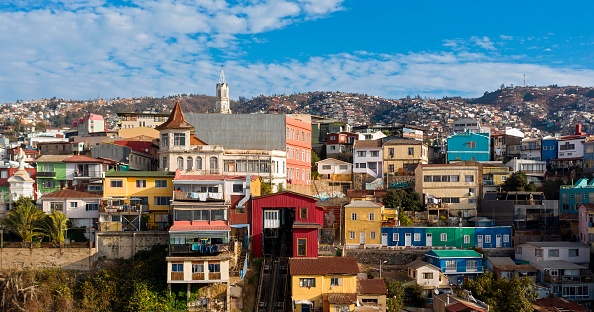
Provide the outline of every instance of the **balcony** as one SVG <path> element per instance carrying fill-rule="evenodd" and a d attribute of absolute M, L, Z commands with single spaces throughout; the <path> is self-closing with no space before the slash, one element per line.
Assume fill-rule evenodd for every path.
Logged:
<path fill-rule="evenodd" d="M 174 200 L 179 201 L 224 201 L 224 197 L 222 192 L 185 192 L 175 191 L 174 194 Z"/>
<path fill-rule="evenodd" d="M 37 173 L 37 177 L 50 177 L 55 178 L 56 176 L 56 172 L 48 172 L 38 171 Z"/>
<path fill-rule="evenodd" d="M 541 145 L 522 145 L 520 149 L 522 150 L 520 151 L 536 151 L 541 150 Z"/>
<path fill-rule="evenodd" d="M 569 276 L 552 276 L 546 272 L 545 275 L 544 282 L 554 284 L 572 284 L 589 283 L 593 282 L 592 274 L 586 271 L 588 270 L 582 270 L 581 275 Z"/>
<path fill-rule="evenodd" d="M 209 280 L 220 280 L 221 278 L 221 273 L 219 272 L 213 273 L 215 272 L 209 272 Z"/>
<path fill-rule="evenodd" d="M 221 252 L 229 252 L 229 245 L 225 244 L 206 244 L 194 243 L 192 244 L 173 244 L 169 245 L 169 250 L 170 254 L 183 254 L 206 255 L 212 255 L 217 254 Z"/>
<path fill-rule="evenodd" d="M 184 280 L 184 273 L 182 272 L 171 272 L 171 280 Z"/>
<path fill-rule="evenodd" d="M 126 204 L 124 205 L 100 205 L 99 210 L 100 212 L 105 213 L 116 213 L 131 214 L 148 213 L 149 209 L 149 205 L 130 205 Z"/>
<path fill-rule="evenodd" d="M 192 273 L 192 280 L 205 280 L 205 274 L 202 272 L 198 273 Z"/>
<path fill-rule="evenodd" d="M 492 180 L 483 180 L 483 185 L 494 185 L 494 181 Z"/>
<path fill-rule="evenodd" d="M 82 171 L 80 172 L 75 172 L 74 177 L 76 179 L 85 179 L 98 178 L 102 178 L 103 171 Z"/>

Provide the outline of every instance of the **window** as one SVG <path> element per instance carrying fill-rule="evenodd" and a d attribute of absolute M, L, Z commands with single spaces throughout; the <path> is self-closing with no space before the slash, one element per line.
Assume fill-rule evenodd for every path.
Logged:
<path fill-rule="evenodd" d="M 476 204 L 477 202 L 477 198 L 469 198 L 468 201 L 469 204 Z"/>
<path fill-rule="evenodd" d="M 569 257 L 578 257 L 579 255 L 579 249 L 569 249 Z"/>
<path fill-rule="evenodd" d="M 414 238 L 413 238 L 415 242 L 417 242 L 421 240 L 421 236 L 420 233 L 414 233 Z"/>
<path fill-rule="evenodd" d="M 426 175 L 422 178 L 424 178 L 424 182 L 432 182 L 432 176 L 428 175 Z"/>
<path fill-rule="evenodd" d="M 374 213 L 369 213 L 369 221 L 374 221 L 375 220 L 375 216 Z"/>
<path fill-rule="evenodd" d="M 162 159 L 162 163 L 161 168 L 166 168 L 164 169 L 168 168 L 168 162 L 167 157 L 163 157 Z"/>
<path fill-rule="evenodd" d="M 331 165 L 322 165 L 322 170 L 331 170 Z"/>
<path fill-rule="evenodd" d="M 465 175 L 465 182 L 474 182 L 474 176 L 472 175 Z"/>
<path fill-rule="evenodd" d="M 54 170 L 54 165 L 49 165 L 45 164 L 47 165 L 43 165 L 43 172 L 53 172 Z"/>
<path fill-rule="evenodd" d="M 210 160 L 210 170 L 218 170 L 218 158 L 216 157 L 211 157 Z"/>
<path fill-rule="evenodd" d="M 470 244 L 470 235 L 464 235 L 464 243 L 466 244 Z"/>
<path fill-rule="evenodd" d="M 441 241 L 443 242 L 447 241 L 447 233 L 441 233 L 440 238 Z"/>
<path fill-rule="evenodd" d="M 346 165 L 339 165 L 339 169 L 342 170 L 347 170 L 348 168 L 348 166 Z"/>
<path fill-rule="evenodd" d="M 545 146 L 547 145 L 543 146 L 543 150 L 547 150 L 547 146 Z"/>
<path fill-rule="evenodd" d="M 371 231 L 370 234 L 370 239 L 375 239 L 376 237 L 376 232 L 375 231 Z"/>
<path fill-rule="evenodd" d="M 183 264 L 181 263 L 172 263 L 172 270 L 170 271 L 175 272 L 183 272 Z"/>
<path fill-rule="evenodd" d="M 485 239 L 485 243 L 491 243 L 491 235 L 486 235 L 484 237 Z"/>
<path fill-rule="evenodd" d="M 408 149 L 408 154 L 409 156 L 413 156 L 414 154 L 414 148 L 410 147 Z"/>
<path fill-rule="evenodd" d="M 393 233 L 393 240 L 394 242 L 398 242 L 399 240 L 399 233 Z"/>
<path fill-rule="evenodd" d="M 166 188 L 168 184 L 167 182 L 169 181 L 165 180 L 155 180 L 155 187 L 160 188 Z"/>
<path fill-rule="evenodd" d="M 509 243 L 510 239 L 510 238 L 509 234 L 504 234 L 503 237 L 503 242 L 505 243 Z"/>
<path fill-rule="evenodd" d="M 466 265 L 466 270 L 469 271 L 476 271 L 477 269 L 477 260 L 467 260 Z"/>
<path fill-rule="evenodd" d="M 234 184 L 233 187 L 233 192 L 236 193 L 243 193 L 243 184 Z"/>
<path fill-rule="evenodd" d="M 86 211 L 97 211 L 99 208 L 99 204 L 97 203 L 86 203 Z"/>
<path fill-rule="evenodd" d="M 351 215 L 351 219 L 354 221 L 357 220 L 357 213 L 352 213 Z"/>
<path fill-rule="evenodd" d="M 388 172 L 389 172 L 393 173 L 395 168 L 393 164 L 389 164 L 388 167 Z"/>
<path fill-rule="evenodd" d="M 204 273 L 204 264 L 192 264 L 192 273 Z"/>
<path fill-rule="evenodd" d="M 515 252 L 516 254 L 520 254 L 521 256 L 522 252 L 522 247 L 516 247 Z"/>
<path fill-rule="evenodd" d="M 63 207 L 63 203 L 61 202 L 50 202 L 50 211 L 52 212 L 57 211 L 62 212 L 64 211 Z"/>
<path fill-rule="evenodd" d="M 198 156 L 197 158 L 196 156 L 196 164 L 195 169 L 198 170 L 202 170 L 202 158 Z"/>
<path fill-rule="evenodd" d="M 450 178 L 450 182 L 459 182 L 460 180 L 460 176 L 458 175 L 451 175 Z"/>
<path fill-rule="evenodd" d="M 120 188 L 123 187 L 123 181 L 121 180 L 111 180 L 110 182 L 110 186 L 112 187 L 116 187 Z"/>
<path fill-rule="evenodd" d="M 139 188 L 146 188 L 146 180 L 136 180 L 136 187 Z"/>
<path fill-rule="evenodd" d="M 159 206 L 164 206 L 169 205 L 172 198 L 168 196 L 155 196 L 154 199 L 154 205 Z"/>
<path fill-rule="evenodd" d="M 302 208 L 300 208 L 300 218 L 303 219 L 307 219 L 308 217 L 308 209 L 304 207 Z"/>
<path fill-rule="evenodd" d="M 330 285 L 333 286 L 342 286 L 342 278 L 331 278 L 330 281 Z"/>
<path fill-rule="evenodd" d="M 307 244 L 307 240 L 305 239 L 297 239 L 297 255 L 300 256 L 306 256 L 307 252 L 306 253 Z"/>
<path fill-rule="evenodd" d="M 8 178 L 8 171 L 1 171 L 0 174 L 0 178 Z"/>
<path fill-rule="evenodd" d="M 559 249 L 550 249 L 548 252 L 548 256 L 551 257 L 559 257 Z"/>
<path fill-rule="evenodd" d="M 446 260 L 446 270 L 452 270 L 456 271 L 457 269 L 457 265 L 456 260 Z"/>
<path fill-rule="evenodd" d="M 423 279 L 429 279 L 427 280 L 433 279 L 433 273 L 431 272 L 429 273 L 423 273 Z"/>
<path fill-rule="evenodd" d="M 543 255 L 543 250 L 541 249 L 535 249 L 535 257 L 542 257 Z"/>
<path fill-rule="evenodd" d="M 162 134 L 161 137 L 161 146 L 166 147 L 169 145 L 168 134 Z"/>
<path fill-rule="evenodd" d="M 355 238 L 355 232 L 353 231 L 349 231 L 349 239 L 354 240 Z"/>
<path fill-rule="evenodd" d="M 208 269 L 209 273 L 220 273 L 220 263 L 209 263 L 208 265 Z"/>
<path fill-rule="evenodd" d="M 468 141 L 470 142 L 466 142 L 467 148 L 476 148 L 476 142 L 474 141 Z"/>
<path fill-rule="evenodd" d="M 388 152 L 389 156 L 393 158 L 394 156 L 394 148 L 388 148 Z"/>
<path fill-rule="evenodd" d="M 185 133 L 174 133 L 174 146 L 184 146 L 186 145 L 185 140 Z"/>
<path fill-rule="evenodd" d="M 302 287 L 315 287 L 315 278 L 300 278 L 299 281 L 299 286 Z"/>
<path fill-rule="evenodd" d="M 366 151 L 357 151 L 357 156 L 360 157 L 366 157 Z"/>
<path fill-rule="evenodd" d="M 77 202 L 70 202 L 70 208 L 77 208 L 78 204 Z"/>
<path fill-rule="evenodd" d="M 177 168 L 181 170 L 185 169 L 184 168 L 184 161 L 183 157 L 179 156 L 177 159 Z"/>
<path fill-rule="evenodd" d="M 186 169 L 188 170 L 192 170 L 193 168 L 193 164 L 194 162 L 192 157 L 188 157 L 186 161 L 187 167 Z"/>
<path fill-rule="evenodd" d="M 371 158 L 372 157 L 379 157 L 379 151 L 370 151 Z"/>

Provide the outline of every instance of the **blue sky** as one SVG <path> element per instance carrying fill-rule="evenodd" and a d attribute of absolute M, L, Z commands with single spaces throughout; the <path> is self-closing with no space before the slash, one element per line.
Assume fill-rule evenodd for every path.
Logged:
<path fill-rule="evenodd" d="M 0 103 L 52 97 L 75 99 L 152 96 L 158 97 L 184 93 L 213 95 L 220 70 L 223 65 L 232 98 L 323 90 L 365 93 L 390 98 L 418 95 L 438 98 L 451 95 L 477 97 L 502 85 L 523 85 L 525 76 L 527 85 L 569 85 L 594 86 L 594 28 L 591 21 L 594 1 L 573 1 L 569 3 L 554 1 L 501 1 L 299 0 L 269 1 L 167 0 L 163 1 L 47 0 L 14 0 L 0 2 L 0 97 Z"/>

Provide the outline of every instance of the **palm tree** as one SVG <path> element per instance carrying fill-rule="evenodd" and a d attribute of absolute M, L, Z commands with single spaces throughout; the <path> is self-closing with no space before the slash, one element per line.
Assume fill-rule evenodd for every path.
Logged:
<path fill-rule="evenodd" d="M 68 217 L 62 212 L 55 211 L 45 217 L 43 224 L 45 234 L 56 247 L 63 247 L 65 239 L 65 233 L 68 227 Z"/>
<path fill-rule="evenodd" d="M 42 225 L 42 221 L 46 216 L 44 212 L 37 208 L 33 202 L 28 198 L 21 198 L 13 205 L 14 209 L 8 211 L 6 217 L 1 220 L 3 228 L 21 237 L 22 241 L 24 245 L 28 244 L 31 246 L 34 238 L 40 237 L 44 236 Z"/>

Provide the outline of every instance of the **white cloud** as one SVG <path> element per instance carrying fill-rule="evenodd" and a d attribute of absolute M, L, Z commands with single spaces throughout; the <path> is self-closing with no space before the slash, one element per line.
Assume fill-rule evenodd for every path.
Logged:
<path fill-rule="evenodd" d="M 471 36 L 471 41 L 476 45 L 486 50 L 495 50 L 494 44 L 493 43 L 489 38 L 485 36 L 481 37 L 473 36 L 472 38 Z"/>

